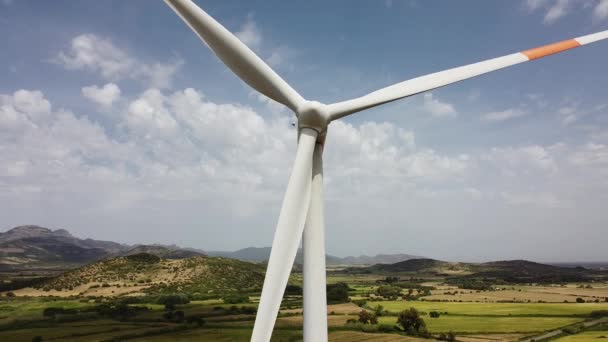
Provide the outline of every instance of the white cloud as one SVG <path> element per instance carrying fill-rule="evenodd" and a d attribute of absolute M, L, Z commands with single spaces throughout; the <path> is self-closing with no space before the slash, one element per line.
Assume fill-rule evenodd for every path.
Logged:
<path fill-rule="evenodd" d="M 571 115 L 573 114 L 569 115 L 568 115 L 562 119 L 562 125 L 566 126 L 570 125 L 578 120 L 578 117 L 575 115 Z"/>
<path fill-rule="evenodd" d="M 586 11 L 593 9 L 592 13 L 593 19 L 598 21 L 608 18 L 608 0 L 524 0 L 523 5 L 529 13 L 539 12 L 544 13 L 543 20 L 544 24 L 549 25 L 570 14 L 579 9 Z"/>
<path fill-rule="evenodd" d="M 558 167 L 553 157 L 545 147 L 537 145 L 531 145 L 520 147 L 497 147 L 491 148 L 489 152 L 484 153 L 481 158 L 485 161 L 489 162 L 496 166 L 502 174 L 513 176 L 517 176 L 534 173 L 541 173 L 545 174 L 557 171 Z"/>
<path fill-rule="evenodd" d="M 253 19 L 253 15 L 249 14 L 246 21 L 240 29 L 235 34 L 243 43 L 255 51 L 259 50 L 263 39 L 262 35 Z"/>
<path fill-rule="evenodd" d="M 593 15 L 596 20 L 603 20 L 608 18 L 608 0 L 600 0 L 593 10 Z"/>
<path fill-rule="evenodd" d="M 171 86 L 173 77 L 183 64 L 183 61 L 177 60 L 167 63 L 154 63 L 150 64 L 140 61 L 124 50 L 118 47 L 109 39 L 100 37 L 93 34 L 82 34 L 72 39 L 70 49 L 66 52 L 60 51 L 52 61 L 70 70 L 85 70 L 93 72 L 98 72 L 104 79 L 114 81 L 125 79 L 133 79 L 144 83 L 148 86 L 160 88 L 167 88 Z"/>
<path fill-rule="evenodd" d="M 433 93 L 425 93 L 423 99 L 424 101 L 423 108 L 427 111 L 433 116 L 438 117 L 454 117 L 458 115 L 453 105 L 449 103 L 442 102 L 438 99 L 434 98 Z"/>
<path fill-rule="evenodd" d="M 108 107 L 112 106 L 112 104 L 120 98 L 121 92 L 120 88 L 116 84 L 112 83 L 108 83 L 101 87 L 95 85 L 84 87 L 81 90 L 83 96 L 92 101 L 103 106 Z"/>
<path fill-rule="evenodd" d="M 466 194 L 470 196 L 471 198 L 475 200 L 479 200 L 483 199 L 484 195 L 483 192 L 476 188 L 465 188 L 464 190 Z"/>
<path fill-rule="evenodd" d="M 524 3 L 526 8 L 531 11 L 534 11 L 545 6 L 548 2 L 548 0 L 525 0 L 525 2 Z"/>
<path fill-rule="evenodd" d="M 550 7 L 545 15 L 544 20 L 544 24 L 551 24 L 564 16 L 568 14 L 569 8 L 572 0 L 556 0 L 554 4 Z"/>
<path fill-rule="evenodd" d="M 569 203 L 557 197 L 555 194 L 547 192 L 541 193 L 536 192 L 524 193 L 520 193 L 502 192 L 501 196 L 509 205 L 524 206 L 540 207 L 549 208 L 561 208 L 569 206 Z"/>
<path fill-rule="evenodd" d="M 526 115 L 526 112 L 523 111 L 519 109 L 506 109 L 508 110 L 492 112 L 487 113 L 482 116 L 482 119 L 489 121 L 503 121 L 519 117 Z"/>

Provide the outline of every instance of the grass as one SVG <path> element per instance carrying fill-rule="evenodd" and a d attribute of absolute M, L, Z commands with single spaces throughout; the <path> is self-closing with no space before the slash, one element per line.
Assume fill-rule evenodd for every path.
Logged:
<path fill-rule="evenodd" d="M 141 332 L 149 330 L 154 330 L 166 325 L 163 324 L 146 324 L 124 323 L 107 320 L 95 320 L 97 321 L 60 324 L 55 325 L 51 327 L 39 328 L 29 328 L 9 330 L 0 332 L 0 341 L 22 342 L 31 342 L 35 336 L 42 336 L 44 340 L 51 339 L 81 341 L 95 336 L 95 340 L 104 340 L 119 335 L 136 331 Z"/>
<path fill-rule="evenodd" d="M 588 331 L 590 332 L 585 332 L 574 335 L 567 336 L 559 338 L 554 342 L 578 342 L 593 341 L 595 342 L 608 341 L 608 331 Z"/>
<path fill-rule="evenodd" d="M 22 299 L 4 302 L 0 302 L 0 316 L 8 316 L 9 320 L 20 319 L 27 319 L 42 318 L 42 312 L 45 308 L 52 307 L 61 307 L 65 309 L 78 309 L 92 306 L 94 304 L 81 302 L 74 300 L 53 300 L 39 298 L 35 299 L 22 300 Z M 4 322 L 6 320 L 0 320 L 0 322 Z"/>
<path fill-rule="evenodd" d="M 429 340 L 405 336 L 393 334 L 375 334 L 359 332 L 349 331 L 337 331 L 329 333 L 329 341 L 334 342 L 392 342 L 424 342 Z"/>
<path fill-rule="evenodd" d="M 490 315 L 503 316 L 511 315 L 516 316 L 567 316 L 588 315 L 591 311 L 598 310 L 608 310 L 608 303 L 584 303 L 580 304 L 568 303 L 491 303 L 451 302 L 398 301 L 380 301 L 367 303 L 372 307 L 382 305 L 384 309 L 394 313 L 413 307 L 421 311 L 427 312 L 432 311 L 447 312 L 451 315 L 481 315 L 486 316 Z"/>
<path fill-rule="evenodd" d="M 163 335 L 152 336 L 129 340 L 135 342 L 178 342 L 203 341 L 226 342 L 249 342 L 251 337 L 251 328 L 232 328 L 228 329 L 198 329 Z M 276 342 L 282 342 L 301 341 L 302 335 L 300 331 L 275 329 L 271 341 Z"/>
<path fill-rule="evenodd" d="M 428 316 L 424 319 L 427 325 L 429 331 L 435 333 L 451 331 L 461 333 L 510 333 L 523 332 L 527 333 L 534 332 L 541 332 L 546 330 L 553 329 L 583 321 L 578 318 L 556 317 L 533 317 L 535 318 L 523 317 L 459 316 L 444 316 L 438 318 L 428 318 Z M 392 325 L 396 323 L 396 317 L 385 316 L 379 318 L 379 323 Z"/>

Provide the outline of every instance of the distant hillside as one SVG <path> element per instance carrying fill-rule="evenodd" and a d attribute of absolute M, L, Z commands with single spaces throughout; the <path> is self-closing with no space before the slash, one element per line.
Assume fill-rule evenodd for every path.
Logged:
<path fill-rule="evenodd" d="M 114 253 L 118 253 L 127 249 L 129 247 L 115 242 L 87 239 L 80 239 L 73 236 L 67 231 L 63 229 L 54 230 L 37 226 L 19 226 L 0 234 L 0 266 L 9 267 L 39 266 L 50 267 L 68 264 L 82 264 L 97 260 Z"/>
<path fill-rule="evenodd" d="M 150 254 L 166 259 L 182 259 L 199 256 L 204 256 L 206 254 L 191 250 L 182 249 L 176 246 L 166 247 L 168 246 L 152 245 L 138 245 L 130 249 L 125 252 L 119 253 L 123 256 L 133 255 L 138 254 L 145 253 Z"/>
<path fill-rule="evenodd" d="M 233 291 L 260 290 L 263 283 L 265 268 L 261 265 L 249 263 L 232 259 L 198 256 L 182 259 L 163 259 L 151 254 L 141 253 L 99 261 L 67 272 L 37 285 L 37 289 L 24 289 L 16 291 L 17 295 L 52 295 L 67 296 L 75 294 L 98 296 L 109 296 L 172 293 L 186 293 L 203 295 L 216 291 Z"/>
<path fill-rule="evenodd" d="M 357 257 L 349 256 L 344 258 L 340 258 L 339 264 L 350 265 L 364 265 L 387 264 L 391 264 L 400 262 L 412 259 L 420 259 L 424 257 L 406 254 L 378 254 L 374 256 L 361 255 Z"/>
<path fill-rule="evenodd" d="M 379 254 L 375 256 L 369 256 L 363 255 L 356 257 L 350 256 L 343 258 L 330 255 L 326 255 L 326 261 L 327 265 L 363 265 L 388 264 L 421 257 L 405 254 L 395 254 L 389 255 L 383 254 Z M 249 247 L 232 252 L 218 251 L 212 251 L 206 252 L 207 255 L 212 256 L 218 256 L 236 259 L 239 260 L 259 263 L 267 261 L 269 257 L 271 248 L 269 247 L 263 247 L 259 248 L 255 247 Z M 303 264 L 303 258 L 302 249 L 299 249 L 297 253 L 295 262 L 298 264 Z"/>
<path fill-rule="evenodd" d="M 364 268 L 357 268 L 351 269 L 356 272 L 377 273 L 387 272 L 385 273 L 406 273 L 410 272 L 430 274 L 447 274 L 451 275 L 460 274 L 471 274 L 475 268 L 472 264 L 453 262 L 448 262 L 425 258 L 421 258 L 419 259 L 411 259 L 391 264 L 378 264 Z"/>
<path fill-rule="evenodd" d="M 459 276 L 469 278 L 498 279 L 509 282 L 547 282 L 580 281 L 599 275 L 606 276 L 608 272 L 596 270 L 591 270 L 580 267 L 572 268 L 554 266 L 523 260 L 516 260 L 489 262 L 478 264 L 474 263 L 448 262 L 431 259 L 413 259 L 405 261 L 386 265 L 379 264 L 368 267 L 362 267 L 350 268 L 344 271 L 351 273 L 370 273 L 391 274 L 400 273 L 416 275 L 440 275 Z"/>
<path fill-rule="evenodd" d="M 183 248 L 173 245 L 139 245 L 131 246 L 110 241 L 77 238 L 64 229 L 53 230 L 48 228 L 32 225 L 14 227 L 5 233 L 0 233 L 0 269 L 16 269 L 33 268 L 60 269 L 71 268 L 105 258 L 142 253 L 147 253 L 169 259 L 178 259 L 204 255 L 228 258 L 257 263 L 263 263 L 268 260 L 271 247 L 249 247 L 232 252 L 222 251 L 214 251 L 206 252 L 192 248 Z M 343 258 L 330 255 L 325 256 L 327 265 L 363 265 L 388 264 L 421 257 L 406 254 L 379 254 L 375 256 L 362 255 L 355 257 L 351 256 Z M 298 250 L 295 263 L 301 265 L 303 261 L 302 250 Z"/>

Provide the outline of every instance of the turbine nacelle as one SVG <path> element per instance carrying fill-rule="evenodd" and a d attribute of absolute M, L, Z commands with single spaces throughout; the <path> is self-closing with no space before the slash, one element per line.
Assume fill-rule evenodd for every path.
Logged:
<path fill-rule="evenodd" d="M 327 127 L 331 121 L 327 105 L 324 104 L 317 101 L 304 101 L 297 109 L 296 115 L 298 118 L 298 127 L 301 131 L 302 128 L 309 128 L 318 132 L 320 142 L 325 135 L 327 130 Z"/>

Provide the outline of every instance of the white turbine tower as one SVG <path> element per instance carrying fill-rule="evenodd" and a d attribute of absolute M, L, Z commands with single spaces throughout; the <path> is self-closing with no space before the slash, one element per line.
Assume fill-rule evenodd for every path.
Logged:
<path fill-rule="evenodd" d="M 334 120 L 373 107 L 507 67 L 532 60 L 608 38 L 608 31 L 601 32 L 565 41 L 411 79 L 373 92 L 358 98 L 327 105 L 314 101 L 306 100 L 235 36 L 190 0 L 164 0 L 237 76 L 257 91 L 293 110 L 298 120 L 298 145 L 294 163 L 285 194 L 277 225 L 251 341 L 266 342 L 270 340 L 283 295 L 301 239 L 303 239 L 304 263 L 303 275 L 304 321 L 304 342 L 327 342 L 327 332 L 325 260 L 323 206 L 323 180 L 322 157 L 323 147 L 329 124 Z"/>

